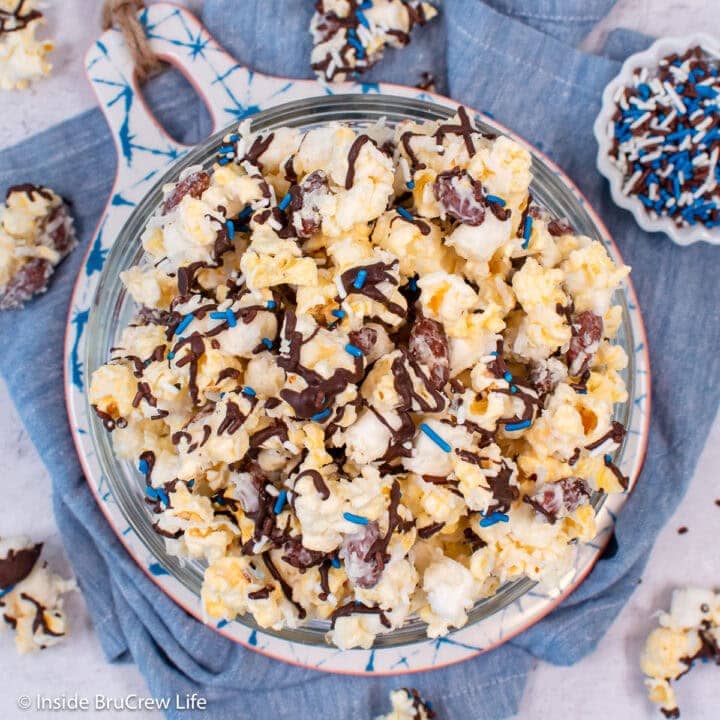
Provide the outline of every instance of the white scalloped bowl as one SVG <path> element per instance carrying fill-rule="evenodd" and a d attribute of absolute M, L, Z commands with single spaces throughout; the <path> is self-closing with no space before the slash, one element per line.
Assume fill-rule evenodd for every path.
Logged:
<path fill-rule="evenodd" d="M 703 241 L 716 245 L 720 244 L 720 228 L 708 229 L 701 225 L 689 226 L 680 228 L 668 217 L 653 218 L 647 213 L 643 204 L 637 197 L 625 195 L 622 191 L 623 176 L 619 169 L 610 161 L 609 154 L 611 140 L 606 131 L 616 106 L 613 100 L 617 90 L 622 87 L 631 84 L 634 71 L 645 67 L 649 69 L 656 68 L 662 58 L 674 53 L 682 54 L 691 47 L 699 45 L 709 54 L 720 58 L 720 40 L 704 33 L 697 33 L 689 36 L 658 39 L 647 50 L 629 56 L 624 62 L 620 72 L 606 87 L 603 93 L 601 110 L 596 119 L 593 128 L 594 134 L 598 144 L 598 151 L 596 164 L 599 171 L 609 182 L 611 194 L 615 204 L 631 212 L 639 226 L 647 232 L 663 232 L 677 244 L 685 246 L 699 241 Z"/>

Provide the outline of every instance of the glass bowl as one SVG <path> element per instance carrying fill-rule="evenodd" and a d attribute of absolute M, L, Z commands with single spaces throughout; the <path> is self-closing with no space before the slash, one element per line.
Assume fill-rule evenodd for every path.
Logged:
<path fill-rule="evenodd" d="M 108 359 L 110 349 L 117 341 L 122 330 L 134 315 L 137 308 L 120 281 L 120 273 L 140 261 L 143 254 L 140 236 L 147 222 L 162 200 L 161 186 L 176 181 L 181 170 L 192 165 L 212 167 L 221 138 L 235 126 L 217 133 L 188 153 L 163 176 L 137 207 L 114 242 L 92 301 L 83 362 L 89 376 Z M 405 119 L 420 121 L 446 119 L 454 112 L 449 107 L 425 101 L 384 95 L 335 95 L 292 102 L 259 112 L 252 119 L 252 131 L 265 131 L 284 126 L 308 129 L 334 121 L 361 127 L 383 119 L 391 126 Z M 131 463 L 119 460 L 113 452 L 111 436 L 94 413 L 88 408 L 91 441 L 108 487 L 127 522 L 162 569 L 199 597 L 205 563 L 170 556 L 165 550 L 164 541 L 151 527 L 152 518 L 144 499 L 145 479 Z M 532 169 L 534 178 L 531 187 L 533 198 L 557 217 L 568 219 L 576 232 L 604 242 L 617 262 L 619 257 L 607 233 L 587 205 L 563 175 L 534 149 L 523 142 L 533 152 Z M 615 418 L 628 427 L 636 391 L 636 355 L 631 351 L 636 345 L 635 329 L 631 321 L 627 288 L 617 292 L 614 301 L 622 306 L 623 320 L 617 338 L 629 355 L 629 366 L 622 374 L 628 388 L 629 401 L 615 409 Z M 493 597 L 479 601 L 469 613 L 468 628 L 517 601 L 534 587 L 534 582 L 523 579 L 503 585 Z M 278 631 L 262 629 L 263 633 L 294 643 L 327 646 L 325 636 L 330 622 L 315 620 L 305 627 Z M 426 641 L 425 623 L 415 617 L 401 628 L 377 637 L 374 648 L 382 648 Z M 475 122 L 484 133 L 507 134 L 507 130 L 483 115 L 475 115 Z M 614 456 L 618 466 L 627 467 L 626 440 Z M 237 622 L 255 630 L 259 630 L 251 615 L 238 617 Z M 601 508 L 605 497 L 597 493 L 593 500 L 596 511 Z M 567 591 L 567 585 L 556 592 Z"/>

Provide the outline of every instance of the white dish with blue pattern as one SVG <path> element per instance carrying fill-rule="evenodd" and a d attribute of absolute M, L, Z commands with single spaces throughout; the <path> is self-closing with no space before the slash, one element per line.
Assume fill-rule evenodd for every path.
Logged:
<path fill-rule="evenodd" d="M 454 101 L 413 88 L 359 83 L 326 87 L 315 82 L 280 79 L 256 74 L 237 64 L 187 11 L 159 3 L 140 14 L 156 52 L 187 75 L 205 100 L 213 120 L 214 136 L 194 150 L 176 143 L 160 128 L 141 100 L 133 80 L 131 58 L 119 32 L 108 31 L 87 54 L 87 71 L 114 136 L 119 157 L 118 172 L 111 196 L 79 275 L 70 308 L 66 339 L 65 375 L 68 412 L 76 446 L 89 484 L 103 512 L 130 554 L 165 593 L 198 619 L 203 619 L 199 594 L 203 565 L 181 560 L 166 554 L 163 540 L 151 528 L 152 519 L 144 502 L 144 480 L 134 467 L 115 458 L 108 433 L 88 405 L 86 379 L 105 360 L 116 336 L 135 311 L 119 280 L 119 272 L 137 262 L 142 253 L 138 235 L 161 199 L 160 185 L 175 179 L 183 167 L 195 164 L 211 165 L 222 136 L 241 119 L 254 114 L 254 130 L 290 125 L 304 128 L 333 120 L 363 125 L 385 117 L 389 125 L 402 119 L 436 119 L 450 116 L 458 106 Z M 279 660 L 327 671 L 360 674 L 413 672 L 446 666 L 492 649 L 533 624 L 550 611 L 587 576 L 612 536 L 615 517 L 628 496 L 620 493 L 598 504 L 598 536 L 590 543 L 578 545 L 574 567 L 557 587 L 542 590 L 527 580 L 505 585 L 495 596 L 476 605 L 465 627 L 437 640 L 428 640 L 420 620 L 378 639 L 373 649 L 343 651 L 324 643 L 325 624 L 318 622 L 306 628 L 276 632 L 257 629 L 251 617 L 214 625 L 222 635 Z M 629 432 L 614 461 L 630 479 L 629 492 L 638 478 L 646 446 L 649 421 L 649 366 L 643 325 L 631 283 L 625 282 L 616 300 L 623 306 L 623 324 L 618 338 L 631 358 L 625 376 L 631 398 L 615 415 Z M 484 131 L 506 133 L 533 151 L 533 197 L 557 216 L 568 218 L 577 231 L 603 241 L 616 263 L 623 263 L 607 230 L 569 179 L 543 155 L 490 118 L 476 113 L 475 120 Z"/>

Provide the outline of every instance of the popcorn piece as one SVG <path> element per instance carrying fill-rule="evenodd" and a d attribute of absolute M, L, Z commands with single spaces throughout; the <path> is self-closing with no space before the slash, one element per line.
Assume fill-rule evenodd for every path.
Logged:
<path fill-rule="evenodd" d="M 0 207 L 0 310 L 21 308 L 33 295 L 45 292 L 51 275 L 58 264 L 76 246 L 76 241 L 72 218 L 64 201 L 50 189 L 28 184 L 9 188 L 4 206 Z"/>
<path fill-rule="evenodd" d="M 311 57 L 311 64 L 318 77 L 329 82 L 346 80 L 368 69 L 381 59 L 385 45 L 401 48 L 410 43 L 410 33 L 415 25 L 423 25 L 437 14 L 437 10 L 429 3 L 418 0 L 374 0 L 370 3 L 359 0 L 319 0 L 310 27 L 314 45 Z"/>
<path fill-rule="evenodd" d="M 5 624 L 15 630 L 15 646 L 21 654 L 47 648 L 60 642 L 69 632 L 68 622 L 63 610 L 63 600 L 62 595 L 77 588 L 73 580 L 64 580 L 48 571 L 46 563 L 39 563 L 42 543 L 34 544 L 26 537 L 0 538 L 0 606 Z"/>
<path fill-rule="evenodd" d="M 437 716 L 431 708 L 430 703 L 424 700 L 416 689 L 401 688 L 390 693 L 390 699 L 392 706 L 392 711 L 386 715 L 378 716 L 376 720 L 431 720 Z"/>
<path fill-rule="evenodd" d="M 49 73 L 52 67 L 45 56 L 55 48 L 52 42 L 38 40 L 35 36 L 36 31 L 44 22 L 43 14 L 37 9 L 35 0 L 0 0 L 0 90 L 24 89 L 29 86 L 30 82 Z"/>
<path fill-rule="evenodd" d="M 647 640 L 640 661 L 650 700 L 658 705 L 665 717 L 681 717 L 671 681 L 678 679 L 692 668 L 694 660 L 713 660 L 720 665 L 720 594 L 700 588 L 680 588 L 673 591 L 670 613 L 659 613 L 659 627 L 652 631 Z"/>

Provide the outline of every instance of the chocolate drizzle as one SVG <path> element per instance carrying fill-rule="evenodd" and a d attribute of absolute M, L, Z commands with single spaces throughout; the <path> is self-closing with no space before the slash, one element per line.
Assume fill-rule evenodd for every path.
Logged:
<path fill-rule="evenodd" d="M 348 153 L 348 167 L 345 182 L 345 189 L 349 190 L 353 185 L 355 173 L 355 165 L 359 155 L 364 145 L 369 142 L 372 143 L 371 138 L 367 135 L 361 133 L 354 141 Z"/>
<path fill-rule="evenodd" d="M 279 572 L 271 559 L 269 551 L 265 551 L 262 555 L 263 560 L 272 577 L 277 581 L 286 599 L 297 609 L 299 618 L 304 619 L 307 613 L 303 607 L 293 599 L 292 589 Z"/>
<path fill-rule="evenodd" d="M 10 549 L 5 558 L 0 558 L 0 589 L 4 590 L 22 581 L 30 574 L 40 555 L 43 545 L 41 542 L 30 547 L 24 548 L 18 550 Z"/>
<path fill-rule="evenodd" d="M 398 280 L 389 272 L 398 268 L 399 260 L 388 263 L 379 262 L 349 269 L 340 275 L 340 283 L 347 294 L 359 294 L 364 295 L 383 305 L 392 313 L 401 318 L 405 316 L 405 309 L 384 295 L 378 286 L 385 282 L 397 287 Z M 361 287 L 355 287 L 356 279 L 360 270 L 366 271 L 365 280 Z"/>

